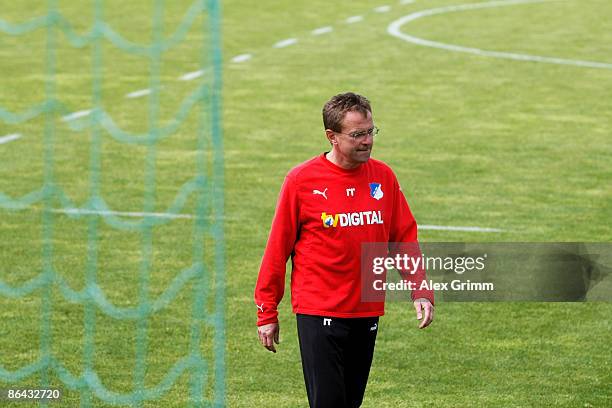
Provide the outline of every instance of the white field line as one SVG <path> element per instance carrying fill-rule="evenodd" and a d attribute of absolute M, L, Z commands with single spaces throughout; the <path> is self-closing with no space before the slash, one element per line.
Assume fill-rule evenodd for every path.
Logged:
<path fill-rule="evenodd" d="M 247 61 L 251 59 L 252 57 L 252 55 L 247 53 L 248 54 L 241 54 L 236 56 L 231 59 L 231 61 L 235 63 L 239 63 Z"/>
<path fill-rule="evenodd" d="M 15 134 L 11 134 L 0 137 L 0 144 L 4 144 L 18 139 L 22 137 L 22 135 L 18 133 L 13 133 Z"/>
<path fill-rule="evenodd" d="M 324 26 L 326 27 L 321 27 L 313 30 L 311 33 L 316 36 L 316 35 L 320 35 L 331 32 L 333 31 L 333 27 L 329 26 Z"/>
<path fill-rule="evenodd" d="M 345 21 L 347 24 L 351 24 L 363 21 L 363 16 L 357 15 L 356 16 L 352 16 L 347 18 Z"/>
<path fill-rule="evenodd" d="M 158 218 L 181 219 L 191 219 L 195 218 L 192 214 L 174 214 L 168 213 L 134 212 L 108 211 L 91 210 L 87 209 L 75 208 L 68 208 L 64 209 L 55 209 L 51 212 L 58 213 L 81 215 L 112 215 L 128 217 L 153 217 Z"/>
<path fill-rule="evenodd" d="M 125 95 L 126 98 L 136 98 L 144 96 L 151 94 L 151 89 L 142 89 L 140 90 L 134 91 Z"/>
<path fill-rule="evenodd" d="M 412 4 L 416 1 L 414 0 L 400 0 L 400 4 L 404 5 L 411 4 Z"/>
<path fill-rule="evenodd" d="M 391 10 L 391 6 L 387 5 L 383 5 L 375 8 L 373 10 L 378 13 L 385 13 L 390 11 Z"/>
<path fill-rule="evenodd" d="M 466 226 L 450 226 L 428 225 L 419 225 L 417 229 L 424 230 L 437 230 L 454 231 L 477 232 L 502 232 L 505 230 L 494 228 L 489 228 Z"/>
<path fill-rule="evenodd" d="M 62 117 L 62 121 L 66 122 L 69 121 L 75 120 L 82 117 L 88 116 L 92 111 L 93 110 L 80 110 L 82 111 L 77 111 Z"/>
<path fill-rule="evenodd" d="M 204 75 L 205 71 L 206 70 L 197 70 L 199 71 L 195 71 L 187 73 L 178 78 L 180 79 L 179 80 L 185 81 L 189 81 L 195 79 Z"/>
<path fill-rule="evenodd" d="M 295 38 L 287 38 L 289 39 L 282 40 L 278 42 L 273 45 L 274 48 L 283 48 L 297 43 L 299 41 Z"/>
<path fill-rule="evenodd" d="M 55 209 L 51 212 L 58 213 L 81 215 L 113 215 L 127 217 L 149 217 L 175 219 L 192 219 L 196 217 L 191 214 L 181 214 L 141 212 L 104 211 L 84 209 L 80 208 L 66 208 L 64 209 Z M 418 228 L 422 230 L 440 230 L 455 231 L 478 232 L 503 232 L 503 229 L 474 227 L 458 226 L 420 225 Z"/>
<path fill-rule="evenodd" d="M 423 46 L 436 48 L 450 51 L 468 53 L 488 57 L 510 59 L 515 60 L 557 64 L 593 68 L 612 69 L 612 64 L 599 62 L 559 58 L 506 52 L 490 51 L 479 49 L 432 41 L 412 36 L 401 32 L 401 27 L 407 23 L 425 17 L 453 12 L 514 5 L 538 3 L 560 0 L 510 0 L 506 1 L 495 1 L 483 3 L 476 3 L 430 9 L 417 12 L 407 15 L 393 22 L 388 26 L 387 31 L 390 35 L 411 43 Z"/>

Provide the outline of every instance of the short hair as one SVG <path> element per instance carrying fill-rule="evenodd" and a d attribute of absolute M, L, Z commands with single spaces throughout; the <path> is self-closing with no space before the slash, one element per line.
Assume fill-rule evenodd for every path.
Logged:
<path fill-rule="evenodd" d="M 333 131 L 338 132 L 342 131 L 342 122 L 347 112 L 352 111 L 356 111 L 361 113 L 366 117 L 369 111 L 370 115 L 372 112 L 369 100 L 364 96 L 350 92 L 334 95 L 324 106 L 322 111 L 324 127 Z"/>

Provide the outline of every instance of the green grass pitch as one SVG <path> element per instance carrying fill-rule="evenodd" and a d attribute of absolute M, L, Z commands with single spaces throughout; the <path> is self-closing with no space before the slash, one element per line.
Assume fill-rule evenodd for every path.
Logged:
<path fill-rule="evenodd" d="M 392 21 L 416 11 L 479 0 L 417 0 L 413 2 L 296 0 L 292 2 L 231 0 L 223 2 L 223 128 L 225 148 L 227 407 L 307 407 L 294 322 L 288 292 L 280 311 L 282 343 L 274 356 L 258 344 L 252 295 L 280 184 L 289 168 L 327 149 L 320 118 L 321 105 L 333 94 L 352 89 L 371 98 L 375 123 L 381 128 L 372 156 L 392 165 L 419 224 L 475 226 L 503 229 L 498 233 L 421 230 L 421 241 L 612 241 L 612 194 L 612 117 L 610 113 L 611 69 L 499 59 L 418 46 L 388 35 L 386 28 Z M 381 321 L 377 349 L 363 407 L 603 407 L 612 404 L 612 369 L 611 304 L 594 303 L 441 303 L 436 306 L 436 319 L 429 329 L 419 332 L 411 304 L 392 303 Z M 404 25 L 403 32 L 431 40 L 493 51 L 612 63 L 612 3 L 604 0 L 564 0 L 540 2 L 435 15 Z M 0 107 L 20 113 L 44 98 L 45 31 L 40 30 L 17 38 L 0 33 Z M 148 87 L 148 62 L 104 43 L 103 102 L 115 121 L 126 130 L 143 133 L 147 129 L 148 97 L 126 98 L 126 94 Z M 0 210 L 0 280 L 19 286 L 38 274 L 41 268 L 41 204 L 19 211 Z M 44 172 L 41 118 L 15 126 L 0 121 L 0 137 L 18 132 L 23 137 L 0 145 L 0 192 L 17 198 L 42 186 Z M 101 225 L 98 277 L 110 300 L 120 307 L 137 305 L 140 235 Z M 111 208 L 120 211 L 141 211 L 144 182 L 145 149 L 121 144 L 103 134 L 101 191 Z M 168 307 L 150 319 L 146 385 L 155 385 L 188 348 L 192 290 L 190 285 Z M 36 360 L 39 347 L 40 292 L 18 299 L 0 298 L 0 363 L 10 371 Z M 97 312 L 95 370 L 106 387 L 127 393 L 133 387 L 135 323 L 115 320 Z M 195 113 L 188 116 L 176 135 L 160 143 L 157 160 L 157 211 L 164 211 L 194 171 L 193 140 L 198 118 Z M 90 133 L 73 131 L 58 118 L 55 145 L 55 179 L 73 200 L 83 206 L 89 192 Z M 202 29 L 193 28 L 180 46 L 165 55 L 161 71 L 161 120 L 168 121 L 200 79 L 181 81 L 180 76 L 198 70 Z M 154 230 L 154 260 L 150 283 L 151 297 L 161 294 L 178 271 L 190 265 L 192 220 L 182 218 Z M 91 48 L 75 49 L 59 34 L 57 61 L 57 95 L 73 112 L 91 107 Z M 75 289 L 83 286 L 88 223 L 55 213 L 54 267 Z M 54 290 L 53 353 L 75 374 L 82 370 L 84 307 L 68 303 Z M 151 37 L 151 2 L 105 0 L 105 17 L 110 25 L 133 42 L 148 42 Z M 44 13 L 44 1 L 19 1 L 0 6 L 0 18 L 14 24 Z M 57 2 L 80 34 L 91 26 L 91 1 Z M 144 406 L 186 407 L 188 379 L 183 375 L 162 399 Z M 188 0 L 165 2 L 164 34 L 171 33 L 190 4 Z M 78 406 L 80 394 L 66 389 L 62 406 Z M 277 41 L 295 37 L 297 43 L 276 49 Z M 314 36 L 313 29 L 328 26 L 333 30 Z M 251 54 L 247 61 L 232 62 L 233 56 Z M 205 335 L 201 348 L 207 353 L 211 339 Z M 194 213 L 194 202 L 188 201 L 183 212 Z M 37 384 L 37 375 L 18 385 Z M 350 16 L 363 16 L 363 20 L 347 24 Z M 390 5 L 384 13 L 373 8 Z M 93 398 L 94 406 L 108 406 Z"/>

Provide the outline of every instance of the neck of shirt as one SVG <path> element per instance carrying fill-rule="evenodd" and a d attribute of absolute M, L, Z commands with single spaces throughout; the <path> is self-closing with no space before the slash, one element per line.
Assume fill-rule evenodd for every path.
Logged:
<path fill-rule="evenodd" d="M 334 171 L 344 174 L 356 174 L 360 172 L 364 167 L 363 163 L 354 168 L 344 168 L 334 163 L 326 157 L 331 152 L 324 152 L 320 157 L 321 161 L 328 167 Z"/>

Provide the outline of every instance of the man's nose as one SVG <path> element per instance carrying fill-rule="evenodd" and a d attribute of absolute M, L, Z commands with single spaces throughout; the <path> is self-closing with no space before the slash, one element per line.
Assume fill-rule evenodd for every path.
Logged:
<path fill-rule="evenodd" d="M 373 135 L 369 134 L 368 134 L 361 140 L 361 144 L 366 145 L 370 145 L 373 143 L 374 137 Z"/>

